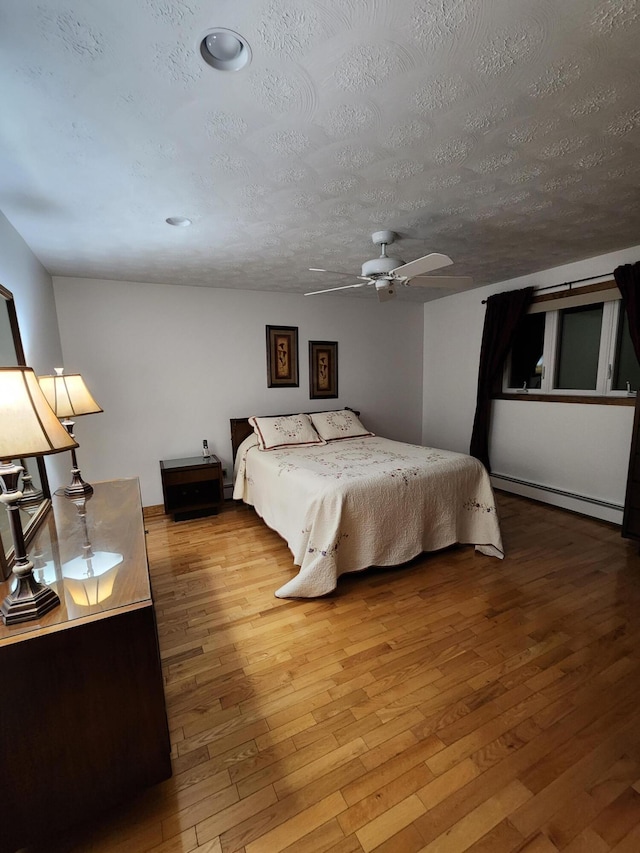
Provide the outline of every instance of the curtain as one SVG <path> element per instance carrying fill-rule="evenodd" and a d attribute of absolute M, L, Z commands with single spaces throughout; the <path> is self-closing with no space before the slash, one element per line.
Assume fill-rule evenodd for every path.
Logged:
<path fill-rule="evenodd" d="M 533 294 L 533 286 L 525 289 L 496 294 L 488 298 L 481 346 L 478 379 L 476 408 L 470 446 L 470 454 L 480 460 L 490 472 L 491 471 L 488 450 L 492 392 L 514 340 L 518 325 L 525 314 Z"/>
<path fill-rule="evenodd" d="M 614 271 L 614 277 L 621 294 L 623 305 L 627 314 L 629 329 L 636 356 L 640 362 L 640 262 L 619 266 Z"/>

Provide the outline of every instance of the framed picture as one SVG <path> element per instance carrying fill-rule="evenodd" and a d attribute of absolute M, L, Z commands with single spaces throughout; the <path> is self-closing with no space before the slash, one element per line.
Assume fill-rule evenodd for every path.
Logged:
<path fill-rule="evenodd" d="M 310 399 L 324 398 L 338 398 L 338 343 L 326 341 L 309 341 L 309 350 Z"/>
<path fill-rule="evenodd" d="M 298 387 L 298 328 L 294 327 L 266 325 L 267 371 L 268 387 Z"/>

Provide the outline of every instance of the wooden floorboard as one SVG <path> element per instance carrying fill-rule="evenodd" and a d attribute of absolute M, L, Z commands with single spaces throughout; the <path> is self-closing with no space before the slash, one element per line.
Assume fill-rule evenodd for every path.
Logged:
<path fill-rule="evenodd" d="M 322 853 L 464 853 L 637 853 L 640 849 L 640 555 L 614 526 L 500 492 L 497 496 L 506 556 L 502 562 L 464 546 L 425 556 L 397 569 L 374 569 L 341 578 L 335 593 L 317 600 L 280 600 L 272 594 L 295 573 L 287 546 L 247 507 L 229 503 L 219 516 L 178 523 L 157 514 L 145 519 L 172 745 L 173 777 L 102 818 L 29 853 Z"/>

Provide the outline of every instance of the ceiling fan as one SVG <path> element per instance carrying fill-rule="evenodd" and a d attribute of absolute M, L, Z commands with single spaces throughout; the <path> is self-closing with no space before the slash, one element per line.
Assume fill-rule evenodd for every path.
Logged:
<path fill-rule="evenodd" d="M 436 288 L 449 287 L 460 290 L 470 288 L 473 280 L 469 277 L 438 276 L 424 275 L 430 272 L 452 264 L 452 260 L 444 254 L 432 253 L 407 263 L 397 258 L 387 256 L 386 247 L 395 241 L 396 233 L 387 229 L 372 233 L 372 242 L 381 247 L 380 257 L 364 262 L 360 275 L 317 268 L 308 268 L 314 272 L 324 272 L 336 275 L 355 277 L 362 280 L 357 283 L 305 293 L 308 296 L 374 285 L 379 301 L 383 302 L 394 298 L 397 285 L 412 287 L 416 286 Z"/>

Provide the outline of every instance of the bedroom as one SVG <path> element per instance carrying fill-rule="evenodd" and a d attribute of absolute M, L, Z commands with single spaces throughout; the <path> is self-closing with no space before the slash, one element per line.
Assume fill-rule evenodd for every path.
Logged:
<path fill-rule="evenodd" d="M 15 186 L 16 170 L 8 176 L 0 205 L 7 217 L 0 219 L 0 282 L 14 293 L 29 363 L 41 374 L 63 360 L 67 370 L 82 370 L 105 413 L 80 420 L 77 430 L 83 472 L 90 481 L 139 475 L 146 508 L 162 504 L 158 460 L 198 452 L 204 438 L 230 470 L 229 418 L 243 415 L 309 410 L 306 341 L 327 339 L 340 341 L 340 396 L 334 403 L 359 408 L 367 425 L 384 436 L 468 451 L 485 299 L 488 294 L 531 283 L 539 286 L 611 273 L 617 265 L 640 259 L 632 199 L 637 178 L 637 128 L 614 140 L 635 156 L 611 190 L 627 196 L 625 222 L 609 214 L 608 230 L 581 225 L 569 244 L 553 240 L 554 221 L 532 242 L 521 247 L 506 225 L 484 226 L 467 222 L 473 245 L 463 254 L 465 240 L 446 238 L 446 222 L 436 216 L 438 208 L 460 208 L 461 199 L 437 190 L 420 228 L 405 244 L 413 257 L 430 250 L 448 251 L 474 275 L 474 252 L 499 255 L 501 236 L 506 234 L 513 272 L 488 279 L 478 289 L 426 302 L 400 298 L 383 306 L 368 298 L 304 297 L 306 267 L 323 264 L 356 270 L 371 249 L 369 231 L 395 223 L 372 218 L 388 212 L 387 206 L 362 198 L 363 217 L 351 226 L 348 242 L 330 215 L 314 220 L 314 239 L 297 234 L 288 248 L 294 258 L 268 268 L 270 280 L 287 275 L 296 280 L 296 287 L 277 292 L 260 289 L 261 254 L 274 240 L 281 255 L 288 242 L 273 232 L 245 230 L 250 290 L 226 278 L 239 252 L 221 238 L 210 257 L 208 270 L 220 259 L 220 276 L 230 287 L 191 286 L 175 276 L 181 286 L 154 278 L 105 274 L 107 254 L 116 254 L 133 240 L 132 219 L 118 226 L 110 251 L 94 258 L 91 274 L 40 263 L 25 224 L 31 210 L 33 232 L 47 230 L 41 219 L 51 207 L 57 228 L 71 235 L 84 211 L 68 205 L 56 210 L 56 192 L 43 199 L 45 174 L 34 171 L 23 197 Z M 498 402 L 495 411 L 494 471 L 515 479 L 557 490 L 575 498 L 545 492 L 534 495 L 593 513 L 593 499 L 601 503 L 601 516 L 619 523 L 624 496 L 633 409 L 613 406 L 590 406 L 587 419 L 579 405 Z M 301 384 L 297 389 L 267 389 L 263 327 L 270 323 L 299 327 Z M 176 253 L 196 229 L 168 229 L 164 217 L 188 212 L 177 183 L 170 198 L 151 196 L 150 204 L 163 212 L 157 226 L 167 229 L 151 241 L 157 277 L 167 243 Z M 568 202 L 566 193 L 543 195 L 534 177 L 530 186 L 537 199 L 559 205 L 560 217 L 584 204 L 592 210 L 593 198 Z M 613 114 L 602 104 L 586 115 L 595 121 L 623 114 L 626 94 L 621 88 Z M 92 167 L 101 153 L 79 132 L 71 147 L 78 164 L 85 144 Z M 87 254 L 86 246 L 69 235 L 56 250 L 66 257 Z M 65 460 L 53 456 L 48 463 L 52 484 L 67 481 Z M 601 166 L 584 173 L 604 197 L 602 176 L 614 167 Z M 139 200 L 119 184 L 118 205 L 134 208 L 140 217 Z M 618 28 L 607 33 L 609 44 L 626 46 L 629 35 Z M 543 214 L 532 213 L 519 219 L 523 233 Z M 199 224 L 206 243 L 216 231 L 212 220 Z M 365 169 L 361 196 L 375 179 L 375 169 Z M 45 139 L 54 139 L 56 118 L 50 115 Z M 618 7 L 631 17 L 634 5 L 622 3 Z M 518 406 L 528 411 L 514 420 L 513 409 Z M 62 52 L 65 33 L 54 33 Z M 243 202 L 259 209 L 255 198 Z M 473 180 L 494 180 L 490 173 Z M 624 74 L 634 73 L 630 61 Z M 571 157 L 563 169 L 573 169 Z M 523 447 L 523 417 L 527 433 Z"/>

